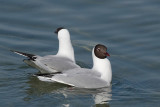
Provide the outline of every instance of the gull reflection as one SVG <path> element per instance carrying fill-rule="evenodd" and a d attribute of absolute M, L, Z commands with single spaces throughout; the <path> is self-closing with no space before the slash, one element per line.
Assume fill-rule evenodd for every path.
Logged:
<path fill-rule="evenodd" d="M 111 87 L 104 88 L 98 89 L 84 89 L 72 87 L 63 84 L 55 83 L 43 82 L 39 80 L 35 77 L 29 77 L 29 81 L 26 83 L 29 85 L 28 89 L 26 89 L 27 96 L 23 99 L 26 101 L 34 100 L 34 98 L 42 96 L 46 94 L 51 94 L 49 95 L 53 97 L 52 101 L 53 100 L 61 101 L 61 106 L 65 107 L 69 107 L 74 105 L 75 102 L 73 101 L 77 100 L 79 104 L 85 105 L 86 104 L 82 104 L 85 100 L 86 99 L 88 100 L 87 105 L 93 106 L 96 107 L 109 107 L 109 101 L 110 101 L 112 96 L 111 91 Z M 50 100 L 49 98 L 48 100 Z"/>
<path fill-rule="evenodd" d="M 111 92 L 111 90 L 112 92 L 111 87 L 109 87 L 105 88 L 99 89 L 99 92 L 94 95 L 93 94 L 94 100 L 96 107 L 109 107 L 109 101 L 110 101 L 112 96 Z"/>

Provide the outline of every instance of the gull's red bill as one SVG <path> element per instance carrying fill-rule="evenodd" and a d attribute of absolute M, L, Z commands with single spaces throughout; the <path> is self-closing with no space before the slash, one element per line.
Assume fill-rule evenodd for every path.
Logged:
<path fill-rule="evenodd" d="M 106 56 L 110 56 L 110 54 L 106 52 L 106 54 L 105 52 Z"/>

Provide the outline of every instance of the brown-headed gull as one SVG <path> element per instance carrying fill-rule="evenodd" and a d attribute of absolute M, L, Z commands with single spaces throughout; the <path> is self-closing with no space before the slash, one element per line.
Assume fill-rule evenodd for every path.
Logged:
<path fill-rule="evenodd" d="M 57 29 L 55 32 L 57 35 L 58 33 L 59 47 L 58 51 L 56 55 L 49 55 L 42 57 L 38 55 L 30 54 L 22 52 L 11 50 L 13 52 L 26 57 L 29 59 L 25 59 L 24 62 L 33 67 L 37 69 L 42 73 L 49 73 L 62 72 L 62 71 L 76 68 L 80 68 L 75 62 L 74 50 L 71 42 L 70 35 L 68 30 L 62 27 L 58 28 Z"/>
<path fill-rule="evenodd" d="M 57 82 L 65 84 L 76 87 L 83 88 L 100 88 L 110 86 L 112 78 L 112 73 L 110 61 L 107 58 L 107 56 L 111 56 L 107 53 L 107 47 L 103 45 L 99 44 L 95 46 L 92 51 L 93 64 L 93 68 L 92 69 L 82 68 L 76 68 L 64 71 L 64 72 L 56 74 L 44 75 L 36 75 L 40 80 L 45 81 L 53 82 Z"/>

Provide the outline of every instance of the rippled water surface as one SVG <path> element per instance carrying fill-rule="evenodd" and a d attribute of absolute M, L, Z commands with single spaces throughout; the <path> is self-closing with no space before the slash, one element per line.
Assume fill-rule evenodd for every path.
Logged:
<path fill-rule="evenodd" d="M 0 107 L 23 107 L 21 106 L 29 107 L 159 107 L 160 103 L 160 48 L 160 2 L 157 0 L 112 0 L 72 0 L 68 1 L 56 0 L 0 0 Z M 111 56 L 109 59 L 111 61 L 113 73 L 112 87 L 101 89 L 88 90 L 71 87 L 56 83 L 41 82 L 37 78 L 30 75 L 38 72 L 37 70 L 28 66 L 22 61 L 23 57 L 14 54 L 9 51 L 11 49 L 27 52 L 40 55 L 56 54 L 58 46 L 58 42 L 56 34 L 53 33 L 56 28 L 62 26 L 70 30 L 72 42 L 75 50 L 76 60 L 79 65 L 83 67 L 92 68 L 92 63 L 91 50 L 96 44 L 100 43 L 106 45 Z"/>

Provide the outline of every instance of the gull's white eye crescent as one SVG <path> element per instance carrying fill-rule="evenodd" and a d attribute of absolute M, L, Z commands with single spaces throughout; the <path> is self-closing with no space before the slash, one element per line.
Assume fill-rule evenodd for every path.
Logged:
<path fill-rule="evenodd" d="M 100 48 L 97 48 L 97 51 L 100 51 Z"/>

